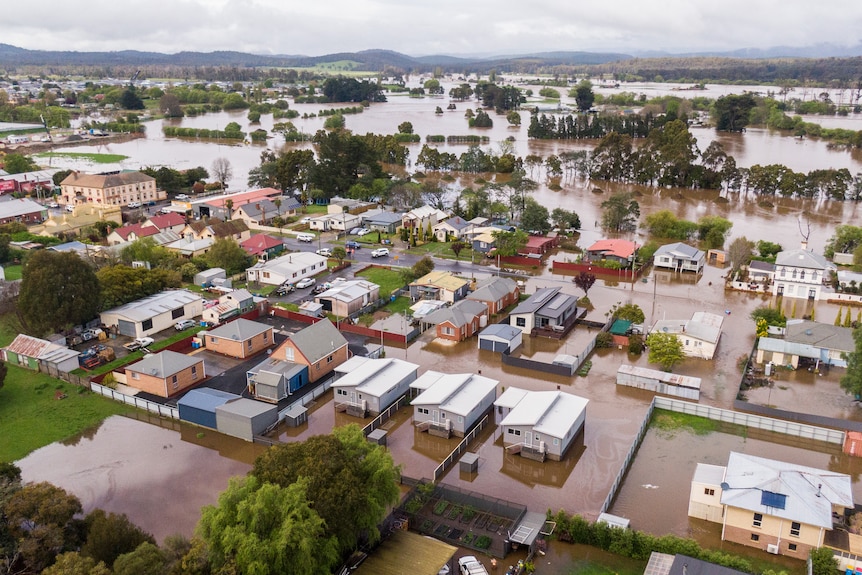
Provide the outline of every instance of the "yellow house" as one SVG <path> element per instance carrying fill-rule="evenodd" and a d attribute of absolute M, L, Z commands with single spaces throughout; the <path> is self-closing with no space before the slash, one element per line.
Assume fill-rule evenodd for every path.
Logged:
<path fill-rule="evenodd" d="M 726 467 L 699 464 L 693 478 L 689 502 L 689 516 L 722 523 L 722 539 L 761 549 L 770 553 L 806 559 L 811 549 L 823 546 L 825 533 L 833 529 L 833 520 L 844 516 L 848 508 L 853 509 L 851 478 L 847 475 L 739 453 L 731 452 Z"/>

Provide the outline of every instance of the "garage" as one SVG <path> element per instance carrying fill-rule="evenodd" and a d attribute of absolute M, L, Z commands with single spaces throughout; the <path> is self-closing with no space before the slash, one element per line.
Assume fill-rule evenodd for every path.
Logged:
<path fill-rule="evenodd" d="M 270 426 L 276 423 L 278 417 L 277 406 L 245 398 L 240 398 L 216 407 L 216 416 L 217 430 L 222 433 L 249 441 L 253 441 L 254 436 L 262 434 Z"/>
<path fill-rule="evenodd" d="M 498 353 L 511 353 L 521 345 L 522 341 L 522 331 L 516 327 L 505 324 L 492 324 L 487 327 L 480 333 L 478 338 L 480 350 L 486 350 Z"/>
<path fill-rule="evenodd" d="M 124 320 L 118 320 L 118 331 L 120 335 L 131 337 L 136 337 L 136 328 L 134 323 L 130 321 Z"/>
<path fill-rule="evenodd" d="M 238 395 L 210 388 L 198 388 L 190 391 L 180 398 L 177 403 L 180 419 L 199 425 L 213 429 L 217 429 L 216 408 L 241 397 Z"/>

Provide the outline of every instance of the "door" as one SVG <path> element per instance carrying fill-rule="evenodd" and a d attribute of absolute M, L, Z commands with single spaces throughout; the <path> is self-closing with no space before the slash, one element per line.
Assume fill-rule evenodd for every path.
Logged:
<path fill-rule="evenodd" d="M 814 289 L 810 289 L 808 295 L 808 299 L 810 300 L 814 300 L 816 295 L 816 291 Z"/>
<path fill-rule="evenodd" d="M 118 320 L 118 330 L 119 334 L 131 337 L 137 337 L 137 332 L 135 328 L 135 324 L 129 321 L 123 320 Z"/>
<path fill-rule="evenodd" d="M 525 433 L 525 440 L 524 442 L 526 447 L 532 447 L 533 443 L 533 432 L 529 431 Z"/>
<path fill-rule="evenodd" d="M 355 391 L 352 391 L 350 394 L 350 403 L 356 405 L 357 403 L 357 395 Z"/>
<path fill-rule="evenodd" d="M 439 424 L 440 420 L 439 410 L 432 410 L 431 414 L 432 416 L 432 423 L 437 424 Z"/>

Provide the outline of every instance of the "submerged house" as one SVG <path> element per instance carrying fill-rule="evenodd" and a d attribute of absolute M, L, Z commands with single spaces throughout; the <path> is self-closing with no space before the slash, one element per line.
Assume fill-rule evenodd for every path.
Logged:
<path fill-rule="evenodd" d="M 410 402 L 414 409 L 414 424 L 422 431 L 427 431 L 433 435 L 448 437 L 453 434 L 462 438 L 492 406 L 496 396 L 497 380 L 474 374 L 446 374 L 430 370 L 410 384 L 410 388 L 421 392 Z"/>
<path fill-rule="evenodd" d="M 396 358 L 372 359 L 356 356 L 350 360 L 350 365 L 338 370 L 341 375 L 331 386 L 335 391 L 335 409 L 339 412 L 346 412 L 351 415 L 362 417 L 370 414 L 375 416 L 386 409 L 407 392 L 411 383 L 416 380 L 419 366 Z"/>

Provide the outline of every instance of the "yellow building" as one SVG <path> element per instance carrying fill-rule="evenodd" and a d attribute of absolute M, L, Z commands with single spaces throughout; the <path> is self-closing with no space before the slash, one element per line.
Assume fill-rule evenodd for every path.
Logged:
<path fill-rule="evenodd" d="M 61 194 L 58 198 L 58 202 L 67 205 L 127 206 L 131 203 L 144 204 L 161 200 L 166 198 L 166 192 L 158 190 L 155 179 L 145 174 L 135 171 L 126 171 L 110 174 L 83 174 L 73 170 L 61 183 Z"/>
<path fill-rule="evenodd" d="M 726 467 L 698 464 L 692 483 L 689 502 L 689 516 L 722 523 L 722 539 L 761 549 L 770 553 L 805 559 L 811 549 L 823 546 L 825 533 L 833 529 L 833 520 L 839 520 L 853 505 L 850 476 L 842 474 L 739 453 L 731 452 Z"/>

